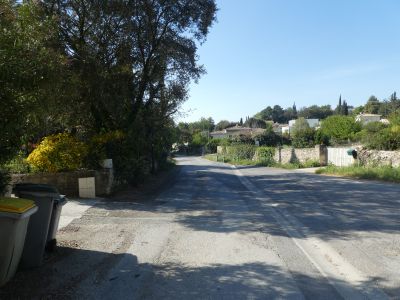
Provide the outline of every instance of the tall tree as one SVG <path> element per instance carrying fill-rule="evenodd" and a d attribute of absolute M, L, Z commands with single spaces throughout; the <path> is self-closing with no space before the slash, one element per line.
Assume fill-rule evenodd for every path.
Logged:
<path fill-rule="evenodd" d="M 361 124 L 355 121 L 354 117 L 350 116 L 333 115 L 329 117 L 322 121 L 321 128 L 321 133 L 326 136 L 330 137 L 331 142 L 332 144 L 347 142 L 353 138 L 355 134 L 361 130 Z"/>
<path fill-rule="evenodd" d="M 45 127 L 44 121 L 51 122 L 52 116 L 48 114 L 49 109 L 57 107 L 56 102 L 58 98 L 59 74 L 62 73 L 64 60 L 48 47 L 57 36 L 57 32 L 52 29 L 54 25 L 51 19 L 45 17 L 41 9 L 34 3 L 27 2 L 22 4 L 15 1 L 0 1 L 0 101 L 1 105 L 0 114 L 0 163 L 11 157 L 21 145 L 25 139 L 35 134 L 34 130 L 41 130 Z"/>
<path fill-rule="evenodd" d="M 301 117 L 296 120 L 296 121 L 291 131 L 292 141 L 292 145 L 297 148 L 308 147 L 312 147 L 314 144 L 314 137 L 315 131 L 309 125 L 306 119 Z"/>
<path fill-rule="evenodd" d="M 297 118 L 297 108 L 295 102 L 294 103 L 292 107 L 294 118 Z"/>
<path fill-rule="evenodd" d="M 126 0 L 107 1 L 44 0 L 40 2 L 51 16 L 58 22 L 59 40 L 55 47 L 67 57 L 75 94 L 70 100 L 69 105 L 75 113 L 76 125 L 84 129 L 89 136 L 97 132 L 121 129 L 127 133 L 125 147 L 133 166 L 142 165 L 142 161 L 148 161 L 150 153 L 153 170 L 155 160 L 162 157 L 170 143 L 166 137 L 172 126 L 172 117 L 187 98 L 188 86 L 191 80 L 196 81 L 204 72 L 204 68 L 198 64 L 197 46 L 204 42 L 209 30 L 215 19 L 216 5 L 214 0 L 183 1 L 167 0 Z"/>
<path fill-rule="evenodd" d="M 365 113 L 376 114 L 379 112 L 380 104 L 379 100 L 373 95 L 371 96 L 370 96 L 365 106 L 364 107 L 364 111 Z"/>
<path fill-rule="evenodd" d="M 298 113 L 298 117 L 303 117 L 307 119 L 313 119 L 311 118 L 320 119 L 324 119 L 334 113 L 330 105 L 316 106 L 318 105 L 313 105 L 311 106 L 302 108 Z"/>
<path fill-rule="evenodd" d="M 267 107 L 255 115 L 254 117 L 257 118 L 264 120 L 272 120 L 272 118 L 273 110 L 271 106 L 267 106 Z"/>
<path fill-rule="evenodd" d="M 297 111 L 296 111 L 292 108 L 288 107 L 290 108 L 285 109 L 284 112 L 284 119 L 283 123 L 288 123 L 288 121 L 295 119 L 297 119 Z"/>
<path fill-rule="evenodd" d="M 204 71 L 203 67 L 197 64 L 196 42 L 202 43 L 205 39 L 209 29 L 215 18 L 216 6 L 213 0 L 185 1 L 162 0 L 150 1 L 146 0 L 132 1 L 101 1 L 45 0 L 43 2 L 48 10 L 57 16 L 59 23 L 61 42 L 66 53 L 70 58 L 71 66 L 79 77 L 79 94 L 76 102 L 84 106 L 90 124 L 94 124 L 96 128 L 120 127 L 122 122 L 132 122 L 139 112 L 160 104 L 164 94 L 179 91 L 166 104 L 172 114 L 186 97 L 186 87 L 191 79 L 197 80 Z"/>
<path fill-rule="evenodd" d="M 245 123 L 244 125 L 247 127 L 254 128 L 266 128 L 266 126 L 267 126 L 265 121 L 260 119 L 254 118 L 249 118 Z"/>
<path fill-rule="evenodd" d="M 397 98 L 397 96 L 396 92 L 392 92 L 394 93 L 390 95 L 389 103 L 390 101 L 390 112 L 394 112 L 398 110 L 400 107 L 400 99 Z M 387 115 L 390 113 L 388 112 L 385 114 Z"/>
<path fill-rule="evenodd" d="M 272 120 L 277 123 L 283 123 L 285 122 L 284 111 L 281 106 L 277 105 L 275 105 L 272 110 Z"/>
<path fill-rule="evenodd" d="M 348 114 L 348 109 L 349 111 L 348 105 L 346 101 L 347 100 L 344 100 L 342 105 L 340 114 L 343 115 L 347 116 Z"/>
<path fill-rule="evenodd" d="M 222 120 L 215 125 L 215 130 L 219 131 L 225 129 L 229 127 L 234 126 L 234 123 L 231 122 L 227 120 Z"/>
<path fill-rule="evenodd" d="M 335 110 L 335 113 L 338 114 L 342 114 L 342 102 L 341 95 L 340 93 L 338 104 Z"/>

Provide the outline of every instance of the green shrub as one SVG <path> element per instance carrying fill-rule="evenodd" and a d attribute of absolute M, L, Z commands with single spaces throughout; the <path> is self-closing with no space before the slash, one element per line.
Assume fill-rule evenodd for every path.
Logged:
<path fill-rule="evenodd" d="M 330 146 L 329 145 L 329 136 L 323 133 L 321 129 L 319 129 L 315 131 L 315 135 L 314 140 L 315 140 L 315 144 L 324 145 Z"/>
<path fill-rule="evenodd" d="M 314 129 L 310 128 L 310 127 L 307 121 L 303 118 L 299 118 L 294 125 L 292 131 L 292 146 L 296 148 L 305 148 L 314 146 L 315 142 L 314 141 L 315 132 Z"/>
<path fill-rule="evenodd" d="M 305 162 L 300 164 L 300 168 L 308 168 L 319 167 L 321 166 L 320 161 L 311 159 L 307 160 Z"/>
<path fill-rule="evenodd" d="M 228 157 L 234 161 L 243 160 L 252 160 L 255 154 L 256 149 L 256 145 L 244 144 L 236 144 L 238 145 L 234 145 L 226 147 L 226 150 Z"/>
<path fill-rule="evenodd" d="M 208 153 L 215 153 L 217 152 L 217 148 L 221 143 L 222 142 L 221 139 L 219 139 L 213 138 L 215 139 L 211 139 L 206 145 L 206 149 Z"/>
<path fill-rule="evenodd" d="M 256 160 L 264 165 L 272 165 L 274 162 L 275 148 L 271 147 L 258 147 L 256 150 L 256 155 L 255 153 L 256 159 Z"/>
<path fill-rule="evenodd" d="M 82 167 L 85 158 L 88 153 L 88 148 L 85 143 L 80 141 L 68 133 L 61 133 L 45 137 L 37 148 L 31 152 L 26 161 L 31 165 L 34 170 L 45 172 L 55 172 L 76 170 Z"/>
<path fill-rule="evenodd" d="M 11 178 L 9 172 L 5 170 L 0 170 L 0 197 L 2 194 L 3 196 L 6 191 L 8 185 L 11 180 Z"/>
<path fill-rule="evenodd" d="M 21 150 L 16 156 L 4 165 L 10 172 L 11 173 L 16 174 L 20 174 L 27 173 L 31 172 L 31 168 L 25 157 L 24 153 Z"/>
<path fill-rule="evenodd" d="M 236 135 L 232 137 L 231 138 L 231 144 L 235 145 L 248 144 L 255 145 L 253 138 L 252 139 L 251 135 L 245 134 L 239 134 L 241 135 Z"/>
<path fill-rule="evenodd" d="M 207 144 L 208 139 L 203 133 L 199 132 L 193 135 L 193 137 L 192 141 L 190 145 L 191 147 L 196 148 L 201 147 Z"/>
<path fill-rule="evenodd" d="M 276 146 L 282 143 L 282 138 L 274 132 L 271 124 L 267 122 L 266 128 L 263 132 L 254 136 L 253 139 L 255 141 L 259 141 L 260 146 L 267 146 L 271 147 L 272 146 Z"/>
<path fill-rule="evenodd" d="M 350 141 L 354 139 L 357 132 L 361 131 L 361 124 L 355 121 L 354 117 L 350 116 L 334 115 L 328 117 L 322 121 L 321 127 L 321 131 L 322 135 L 329 137 L 330 143 L 333 144 L 339 144 Z"/>
<path fill-rule="evenodd" d="M 395 150 L 400 149 L 400 126 L 396 125 L 388 128 L 385 128 L 376 133 L 370 135 L 366 135 L 365 141 L 366 143 L 366 147 L 370 149 L 385 150 Z"/>

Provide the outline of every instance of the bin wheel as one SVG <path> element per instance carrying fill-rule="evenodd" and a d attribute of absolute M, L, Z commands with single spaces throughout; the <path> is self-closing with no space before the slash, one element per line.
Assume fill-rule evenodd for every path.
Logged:
<path fill-rule="evenodd" d="M 57 243 L 57 240 L 55 239 L 51 239 L 53 240 L 48 241 L 46 246 L 46 250 L 50 252 L 51 252 L 55 251 Z"/>

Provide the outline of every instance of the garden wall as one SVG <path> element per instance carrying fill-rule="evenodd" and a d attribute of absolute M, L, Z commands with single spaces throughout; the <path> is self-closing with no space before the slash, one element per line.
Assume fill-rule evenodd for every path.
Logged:
<path fill-rule="evenodd" d="M 394 167 L 400 167 L 400 151 L 386 151 L 370 150 L 364 149 L 360 146 L 336 147 L 327 147 L 322 145 L 318 145 L 313 148 L 303 148 L 299 149 L 291 148 L 276 148 L 274 157 L 274 161 L 282 164 L 293 163 L 304 163 L 307 161 L 319 161 L 322 166 L 329 164 L 332 164 L 338 166 L 349 166 L 358 162 L 346 153 L 349 148 L 356 148 L 359 161 L 362 165 L 375 166 L 379 166 L 390 165 Z M 223 154 L 223 147 L 218 145 L 217 150 L 217 154 Z"/>
<path fill-rule="evenodd" d="M 368 150 L 361 148 L 357 149 L 358 153 L 358 157 L 361 163 L 361 164 L 371 166 L 377 166 L 390 165 L 394 167 L 400 167 L 400 151 L 384 151 L 372 150 Z"/>
<path fill-rule="evenodd" d="M 299 149 L 291 148 L 277 148 L 275 153 L 274 160 L 279 163 L 285 164 L 292 163 L 304 163 L 308 161 L 320 161 L 321 157 L 320 158 L 321 150 L 321 146 L 318 145 L 313 148 L 303 148 Z"/>
<path fill-rule="evenodd" d="M 25 174 L 13 174 L 11 184 L 22 183 L 31 183 L 50 184 L 56 186 L 60 193 L 65 195 L 68 197 L 78 197 L 79 193 L 78 178 L 91 177 L 95 177 L 96 196 L 104 196 L 110 194 L 113 181 L 113 173 L 112 169 L 106 169 L 99 171 L 80 171 L 60 173 L 47 173 Z"/>

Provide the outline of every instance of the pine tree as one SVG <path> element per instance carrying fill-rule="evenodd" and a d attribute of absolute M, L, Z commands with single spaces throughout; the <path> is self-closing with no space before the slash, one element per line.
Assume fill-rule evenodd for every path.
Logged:
<path fill-rule="evenodd" d="M 239 123 L 241 127 L 243 124 L 243 120 L 244 119 L 240 118 L 240 122 Z"/>

